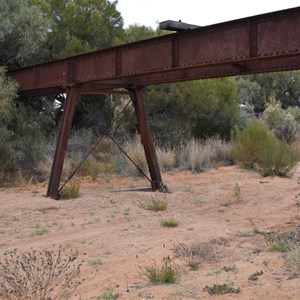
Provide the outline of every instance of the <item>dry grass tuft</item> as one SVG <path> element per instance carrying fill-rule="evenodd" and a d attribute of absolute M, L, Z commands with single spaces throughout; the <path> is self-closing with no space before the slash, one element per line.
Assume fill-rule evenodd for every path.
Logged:
<path fill-rule="evenodd" d="M 215 166 L 222 165 L 228 165 L 232 163 L 231 149 L 232 145 L 218 138 L 211 138 L 204 141 L 201 141 L 193 139 L 186 144 L 181 147 L 178 154 L 177 163 L 181 168 L 193 171 L 194 172 L 199 172 L 207 170 Z"/>

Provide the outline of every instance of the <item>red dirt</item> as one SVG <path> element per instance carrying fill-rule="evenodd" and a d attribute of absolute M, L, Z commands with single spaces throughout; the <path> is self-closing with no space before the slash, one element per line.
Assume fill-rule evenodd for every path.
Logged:
<path fill-rule="evenodd" d="M 119 295 L 118 299 L 262 299 L 299 299 L 300 287 L 300 279 L 295 276 L 286 259 L 286 253 L 268 251 L 270 244 L 265 236 L 273 232 L 278 233 L 298 232 L 300 216 L 296 197 L 299 193 L 300 164 L 292 178 L 269 177 L 263 178 L 259 174 L 243 170 L 236 166 L 225 167 L 199 174 L 184 172 L 163 173 L 163 179 L 173 193 L 165 194 L 137 190 L 149 186 L 145 179 L 106 175 L 99 177 L 96 182 L 86 179 L 80 181 L 81 195 L 78 199 L 55 201 L 42 196 L 46 191 L 46 185 L 29 185 L 15 189 L 0 189 L 0 254 L 16 248 L 21 250 L 50 248 L 54 244 L 78 250 L 81 258 L 85 259 L 81 274 L 86 280 L 77 290 L 71 299 L 100 299 L 105 289 L 110 287 Z M 173 259 L 180 273 L 180 278 L 175 284 L 149 284 L 146 278 L 141 277 L 139 266 L 149 266 L 154 258 L 158 264 L 168 255 Z M 211 248 L 199 269 L 193 272 L 186 266 L 183 258 L 174 256 L 174 245 L 181 243 L 188 245 L 193 242 L 206 243 Z M 204 287 L 233 282 L 235 287 L 240 287 L 240 294 L 209 295 Z M 142 208 L 141 203 L 145 204 L 152 199 L 160 199 L 168 202 L 168 210 L 158 213 Z M 178 227 L 174 228 L 161 227 L 161 219 L 171 217 L 179 221 Z M 37 226 L 48 229 L 42 236 L 32 236 Z M 258 271 L 264 271 L 257 281 L 248 280 L 249 276 Z M 233 195 L 236 182 L 240 188 L 240 199 Z M 87 261 L 99 258 L 104 264 L 92 265 Z M 232 266 L 232 270 L 228 272 L 223 271 L 223 266 Z"/>

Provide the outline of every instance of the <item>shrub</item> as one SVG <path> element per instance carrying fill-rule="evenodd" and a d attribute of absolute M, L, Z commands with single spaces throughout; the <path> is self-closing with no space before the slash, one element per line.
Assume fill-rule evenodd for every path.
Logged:
<path fill-rule="evenodd" d="M 125 150 L 128 155 L 134 162 L 143 172 L 147 172 L 148 168 L 147 159 L 146 161 L 145 152 L 143 146 L 140 141 L 140 139 L 137 135 L 133 140 L 130 141 L 125 144 Z M 130 162 L 129 162 L 127 166 L 127 172 L 131 175 L 132 175 L 136 176 L 141 175 L 138 169 Z"/>
<path fill-rule="evenodd" d="M 290 144 L 295 141 L 297 132 L 297 123 L 294 116 L 291 112 L 296 112 L 296 110 L 285 110 L 281 108 L 281 103 L 276 101 L 274 98 L 268 106 L 263 113 L 262 119 L 266 122 L 270 129 L 275 134 L 277 138 L 286 142 Z"/>
<path fill-rule="evenodd" d="M 235 160 L 240 162 L 244 167 L 255 168 L 265 176 L 271 175 L 286 176 L 290 175 L 298 161 L 299 155 L 293 148 L 284 142 L 277 140 L 275 136 L 267 127 L 263 122 L 257 119 L 253 119 L 248 121 L 246 128 L 242 131 L 238 130 L 236 134 L 235 141 L 233 147 L 233 156 Z"/>
<path fill-rule="evenodd" d="M 187 266 L 192 270 L 197 270 L 205 259 L 210 258 L 210 255 L 215 252 L 213 252 L 211 247 L 210 247 L 205 243 L 192 242 L 191 244 L 180 243 L 174 246 L 174 250 L 175 256 L 179 257 L 183 257 L 184 260 L 186 265 Z"/>
<path fill-rule="evenodd" d="M 125 144 L 125 150 L 128 155 L 133 161 L 145 174 L 148 170 L 148 166 L 143 145 L 142 144 L 138 135 L 130 141 Z M 169 170 L 174 166 L 175 162 L 175 152 L 171 150 L 167 150 L 156 146 L 156 153 L 159 166 L 163 170 Z M 131 175 L 141 175 L 138 169 L 129 161 L 125 166 L 124 161 L 122 161 L 119 157 L 118 162 L 122 163 L 123 166 L 126 167 L 127 172 Z"/>
<path fill-rule="evenodd" d="M 231 147 L 231 143 L 228 143 L 216 137 L 212 138 L 202 141 L 193 139 L 180 148 L 177 159 L 177 164 L 181 167 L 188 170 L 200 172 L 209 169 L 218 164 L 227 165 L 232 162 Z"/>
<path fill-rule="evenodd" d="M 179 222 L 174 218 L 171 218 L 167 219 L 162 219 L 161 221 L 161 225 L 164 227 L 177 227 Z"/>
<path fill-rule="evenodd" d="M 169 283 L 174 283 L 178 280 L 179 276 L 179 273 L 174 263 L 171 258 L 169 256 L 162 258 L 162 264 L 160 267 L 155 260 L 153 260 L 150 266 L 139 266 L 140 272 L 141 272 L 141 276 L 147 278 L 150 283 L 160 284 Z"/>
<path fill-rule="evenodd" d="M 112 155 L 111 155 L 114 149 L 114 145 L 113 141 L 109 138 L 103 138 L 95 147 L 92 152 L 93 157 L 100 162 L 109 163 L 112 161 Z"/>
<path fill-rule="evenodd" d="M 237 130 L 233 147 L 232 152 L 233 158 L 241 163 L 245 167 L 253 169 L 258 160 L 262 155 L 267 147 L 275 142 L 275 138 L 274 133 L 270 132 L 266 124 L 261 121 L 257 119 L 250 119 L 247 123 L 245 130 Z"/>
<path fill-rule="evenodd" d="M 78 278 L 81 268 L 82 262 L 77 263 L 78 255 L 78 251 L 72 251 L 68 253 L 61 247 L 57 250 L 45 250 L 39 251 L 33 250 L 26 252 L 20 252 L 16 251 L 8 254 L 4 254 L 4 258 L 0 262 L 0 298 L 9 300 L 22 299 L 30 299 L 34 300 L 47 299 L 59 300 L 60 299 L 66 299 L 72 295 L 81 282 Z"/>
<path fill-rule="evenodd" d="M 18 103 L 18 107 L 13 100 L 16 99 L 17 85 L 6 77 L 5 70 L 0 66 L 0 154 L 0 185 L 15 184 L 16 173 L 21 172 L 26 177 L 32 176 L 39 161 L 43 160 L 48 150 L 48 145 L 47 128 L 50 124 L 50 120 L 41 112 L 37 113 L 26 103 Z"/>
<path fill-rule="evenodd" d="M 294 246 L 290 252 L 289 252 L 287 257 L 289 265 L 297 272 L 300 272 L 300 246 L 298 245 L 296 246 Z"/>
<path fill-rule="evenodd" d="M 78 198 L 80 193 L 80 188 L 79 184 L 73 182 L 67 185 L 62 189 L 61 194 L 61 198 L 66 199 L 71 199 Z"/>
<path fill-rule="evenodd" d="M 267 147 L 262 155 L 258 161 L 259 168 L 259 172 L 264 176 L 274 175 L 283 176 L 288 176 L 292 174 L 297 163 L 299 159 L 299 153 L 289 145 L 282 141 L 277 140 L 272 144 Z"/>
<path fill-rule="evenodd" d="M 162 200 L 153 198 L 146 204 L 140 203 L 140 207 L 145 209 L 148 210 L 155 211 L 153 212 L 163 211 L 167 209 L 167 205 L 168 205 L 167 201 Z"/>
<path fill-rule="evenodd" d="M 175 164 L 176 158 L 175 152 L 171 150 L 167 150 L 160 147 L 156 147 L 156 152 L 159 166 L 162 171 L 166 171 L 171 169 L 173 168 Z"/>
<path fill-rule="evenodd" d="M 211 295 L 218 295 L 230 293 L 240 293 L 240 289 L 241 288 L 232 286 L 232 284 L 215 284 L 211 287 L 207 286 L 203 289 L 205 290 Z"/>
<path fill-rule="evenodd" d="M 38 181 L 43 182 L 41 181 L 46 181 L 49 179 L 52 166 L 53 162 L 53 156 L 49 154 L 47 154 L 44 159 L 39 161 L 35 170 L 37 178 Z M 66 157 L 64 161 L 63 169 L 62 174 L 62 178 L 65 179 L 70 175 L 72 167 L 72 163 L 70 158 Z"/>

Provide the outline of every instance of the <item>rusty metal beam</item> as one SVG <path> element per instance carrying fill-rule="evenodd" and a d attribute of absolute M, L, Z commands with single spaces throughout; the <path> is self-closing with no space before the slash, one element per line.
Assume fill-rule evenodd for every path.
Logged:
<path fill-rule="evenodd" d="M 148 124 L 147 117 L 142 96 L 141 89 L 129 89 L 130 96 L 134 106 L 137 118 L 138 124 L 138 130 L 141 136 L 141 140 L 144 148 L 147 162 L 149 170 L 152 183 L 151 184 L 153 190 L 162 190 L 163 184 L 159 166 L 158 163 L 156 154 L 155 149 L 151 135 Z"/>
<path fill-rule="evenodd" d="M 59 194 L 58 190 L 59 188 L 64 161 L 65 153 L 67 148 L 68 140 L 70 134 L 72 122 L 74 114 L 76 102 L 79 96 L 79 88 L 75 87 L 71 87 L 67 92 L 67 97 L 65 102 L 63 114 L 60 126 L 60 129 L 56 149 L 52 166 L 48 187 L 47 193 L 47 197 L 50 197 L 54 199 L 59 199 Z"/>
<path fill-rule="evenodd" d="M 235 75 L 300 69 L 300 7 L 261 15 L 199 28 L 146 40 L 98 51 L 35 66 L 9 72 L 9 75 L 18 81 L 20 85 L 20 92 L 24 94 L 36 93 L 51 93 L 57 90 L 64 90 L 74 84 L 81 84 L 83 89 L 94 84 L 101 89 L 123 88 L 128 89 L 136 86 L 196 79 L 209 78 Z"/>

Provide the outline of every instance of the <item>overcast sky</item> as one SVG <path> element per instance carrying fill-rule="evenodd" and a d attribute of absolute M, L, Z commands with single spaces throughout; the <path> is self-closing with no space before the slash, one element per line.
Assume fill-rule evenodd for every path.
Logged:
<path fill-rule="evenodd" d="M 149 26 L 156 30 L 159 22 L 169 20 L 173 20 L 177 21 L 181 19 L 182 22 L 203 26 L 255 15 L 299 6 L 300 2 L 299 0 L 204 0 L 122 0 L 118 0 L 117 8 L 123 17 L 126 29 L 130 25 L 135 24 Z"/>

